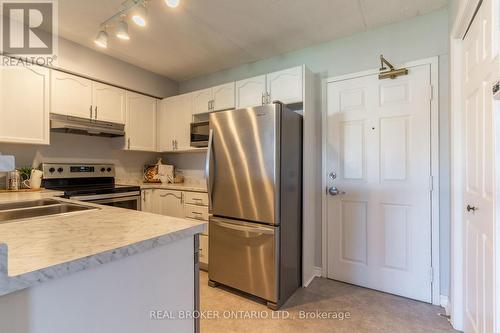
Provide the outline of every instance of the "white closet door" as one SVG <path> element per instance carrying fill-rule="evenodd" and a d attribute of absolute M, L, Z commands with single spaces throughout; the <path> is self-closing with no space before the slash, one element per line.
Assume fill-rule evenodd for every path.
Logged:
<path fill-rule="evenodd" d="M 297 103 L 303 101 L 303 66 L 292 68 L 268 74 L 267 77 L 267 89 L 270 95 L 271 101 L 272 102 L 277 100 L 286 104 Z"/>
<path fill-rule="evenodd" d="M 327 133 L 327 165 L 334 179 L 329 179 L 328 186 L 337 188 L 340 193 L 327 196 L 328 232 L 328 277 L 334 279 L 431 303 L 431 196 L 429 183 L 431 174 L 430 99 L 430 64 L 409 68 L 409 75 L 400 77 L 395 80 L 378 80 L 378 74 L 329 83 L 327 89 L 328 116 Z"/>
<path fill-rule="evenodd" d="M 0 66 L 0 142 L 24 143 L 29 144 L 49 144 L 49 102 L 50 80 L 50 72 L 47 68 L 31 65 L 33 66 Z"/>
<path fill-rule="evenodd" d="M 236 109 L 240 108 L 253 107 L 261 105 L 264 103 L 264 96 L 266 93 L 266 76 L 264 75 L 255 77 L 236 82 Z"/>
<path fill-rule="evenodd" d="M 499 78 L 493 75 L 496 69 L 493 59 L 493 43 L 499 43 L 493 39 L 492 0 L 484 0 L 463 42 L 464 73 L 462 91 L 464 98 L 462 105 L 463 140 L 463 194 L 464 252 L 463 261 L 465 290 L 464 301 L 464 333 L 494 332 L 494 271 L 494 203 L 495 197 L 493 116 L 494 112 L 491 89 L 493 81 Z"/>
<path fill-rule="evenodd" d="M 92 105 L 92 81 L 84 78 L 58 71 L 52 69 L 51 74 L 51 108 L 50 112 L 64 115 L 68 115 L 83 118 L 91 118 L 93 112 Z"/>

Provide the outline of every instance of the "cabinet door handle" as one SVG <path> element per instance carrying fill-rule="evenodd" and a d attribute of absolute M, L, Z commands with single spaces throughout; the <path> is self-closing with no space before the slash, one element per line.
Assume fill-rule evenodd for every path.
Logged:
<path fill-rule="evenodd" d="M 265 103 L 265 95 L 266 94 L 262 93 L 262 97 L 261 100 L 263 106 Z"/>
<path fill-rule="evenodd" d="M 90 119 L 92 119 L 92 106 L 91 104 L 89 108 L 90 114 Z"/>
<path fill-rule="evenodd" d="M 128 138 L 127 142 L 128 140 L 128 148 L 130 151 L 130 143 L 131 141 L 130 140 L 132 139 Z"/>
<path fill-rule="evenodd" d="M 95 118 L 97 121 L 97 114 L 98 108 L 99 107 L 95 106 Z"/>

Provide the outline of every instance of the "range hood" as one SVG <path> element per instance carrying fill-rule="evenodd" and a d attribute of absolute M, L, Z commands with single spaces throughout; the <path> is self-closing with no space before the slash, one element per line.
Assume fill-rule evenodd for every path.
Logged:
<path fill-rule="evenodd" d="M 82 118 L 50 113 L 50 128 L 52 132 L 67 133 L 77 134 L 91 136 L 114 137 L 125 136 L 125 125 L 121 124 L 94 120 L 87 118 Z"/>

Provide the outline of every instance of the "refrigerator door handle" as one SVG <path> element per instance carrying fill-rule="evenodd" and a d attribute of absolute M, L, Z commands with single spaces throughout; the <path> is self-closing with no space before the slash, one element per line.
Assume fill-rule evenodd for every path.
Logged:
<path fill-rule="evenodd" d="M 211 171 L 212 157 L 213 132 L 213 129 L 209 129 L 209 137 L 207 150 L 207 154 L 205 164 L 205 176 L 207 185 L 208 201 L 208 205 L 209 211 L 211 214 L 212 210 L 212 202 L 213 180 L 213 176 Z"/>
<path fill-rule="evenodd" d="M 219 221 L 212 219 L 210 222 L 214 224 L 218 225 L 224 228 L 247 232 L 265 234 L 274 234 L 274 230 L 273 229 L 256 226 L 252 226 L 238 225 L 231 223 L 227 223 Z"/>

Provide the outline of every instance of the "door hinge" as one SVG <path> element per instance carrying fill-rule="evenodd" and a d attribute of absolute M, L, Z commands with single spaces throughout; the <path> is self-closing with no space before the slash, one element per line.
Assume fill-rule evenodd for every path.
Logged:
<path fill-rule="evenodd" d="M 433 279 L 433 267 L 430 267 L 430 282 L 433 283 L 434 282 Z"/>
<path fill-rule="evenodd" d="M 430 176 L 429 179 L 429 191 L 432 192 L 433 192 L 433 176 Z"/>

